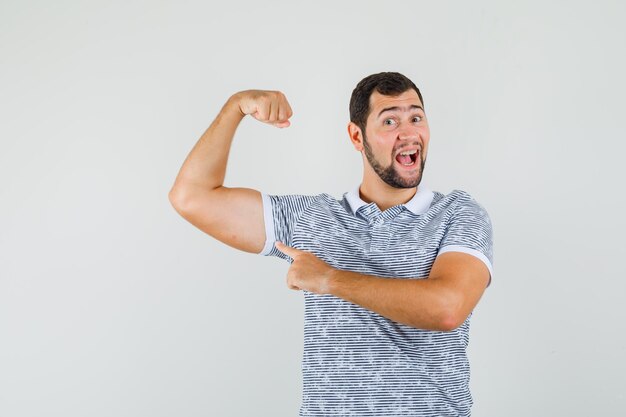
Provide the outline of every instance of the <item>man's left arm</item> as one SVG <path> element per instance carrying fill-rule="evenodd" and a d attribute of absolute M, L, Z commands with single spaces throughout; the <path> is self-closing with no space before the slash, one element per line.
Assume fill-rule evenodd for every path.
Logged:
<path fill-rule="evenodd" d="M 454 330 L 463 323 L 480 299 L 489 281 L 490 272 L 484 262 L 472 255 L 460 252 L 448 252 L 440 254 L 436 259 L 427 279 L 386 278 L 335 269 L 330 266 L 309 252 L 290 247 L 277 241 L 277 248 L 291 257 L 293 261 L 287 275 L 287 283 L 290 288 L 305 290 L 320 294 L 331 294 L 363 307 L 399 323 L 422 329 L 442 331 Z"/>

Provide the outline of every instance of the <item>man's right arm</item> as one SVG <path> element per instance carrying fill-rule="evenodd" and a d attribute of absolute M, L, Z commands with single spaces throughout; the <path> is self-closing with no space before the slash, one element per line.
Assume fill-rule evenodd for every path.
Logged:
<path fill-rule="evenodd" d="M 292 111 L 284 95 L 276 91 L 248 90 L 237 93 L 230 97 L 214 121 L 198 141 L 185 160 L 169 194 L 169 200 L 178 213 L 192 224 L 223 243 L 246 252 L 259 253 L 263 249 L 266 237 L 261 192 L 247 188 L 229 188 L 223 186 L 227 162 L 234 133 L 244 116 L 248 114 L 260 121 L 279 127 L 288 127 Z"/>

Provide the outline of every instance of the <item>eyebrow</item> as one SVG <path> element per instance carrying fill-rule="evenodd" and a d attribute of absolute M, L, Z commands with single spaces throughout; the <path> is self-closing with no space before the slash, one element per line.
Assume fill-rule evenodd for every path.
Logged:
<path fill-rule="evenodd" d="M 409 107 L 403 107 L 395 106 L 382 109 L 379 113 L 377 117 L 380 117 L 383 113 L 388 111 L 403 110 L 407 111 L 409 109 L 420 109 L 423 111 L 425 110 L 420 106 L 416 105 L 412 105 Z"/>

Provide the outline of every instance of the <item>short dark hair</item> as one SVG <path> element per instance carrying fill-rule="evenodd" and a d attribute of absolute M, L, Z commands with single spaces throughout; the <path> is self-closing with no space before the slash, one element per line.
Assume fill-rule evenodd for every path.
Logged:
<path fill-rule="evenodd" d="M 412 88 L 416 91 L 423 107 L 424 103 L 421 93 L 415 84 L 405 76 L 396 72 L 380 72 L 382 73 L 373 74 L 366 77 L 359 82 L 352 93 L 349 106 L 350 120 L 354 123 L 365 133 L 365 128 L 370 109 L 369 107 L 370 97 L 374 90 L 381 94 L 389 96 L 397 96 Z"/>

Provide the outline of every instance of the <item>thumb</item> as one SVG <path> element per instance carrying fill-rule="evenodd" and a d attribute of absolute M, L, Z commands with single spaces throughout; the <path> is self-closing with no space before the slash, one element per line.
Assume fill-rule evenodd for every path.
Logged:
<path fill-rule="evenodd" d="M 271 123 L 276 127 L 281 128 L 285 128 L 290 126 L 290 121 L 286 120 L 286 121 L 277 122 Z"/>

